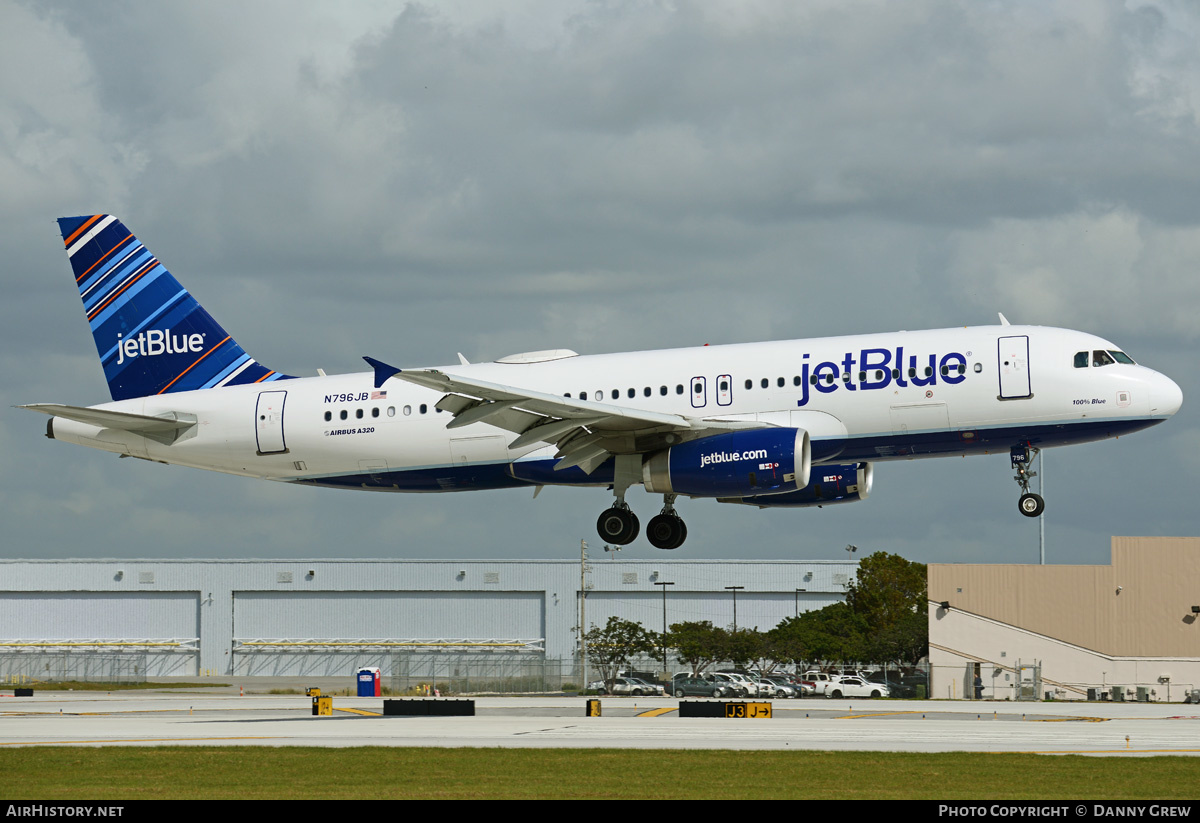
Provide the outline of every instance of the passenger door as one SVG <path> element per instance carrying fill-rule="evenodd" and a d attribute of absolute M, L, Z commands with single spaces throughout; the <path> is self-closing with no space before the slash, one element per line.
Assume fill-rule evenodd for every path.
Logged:
<path fill-rule="evenodd" d="M 1023 399 L 1032 397 L 1029 364 L 1029 337 L 1022 335 L 998 338 L 999 398 L 1000 400 Z"/>

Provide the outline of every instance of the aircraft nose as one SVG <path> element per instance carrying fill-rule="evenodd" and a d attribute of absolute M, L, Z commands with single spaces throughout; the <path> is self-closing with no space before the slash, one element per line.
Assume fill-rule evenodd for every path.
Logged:
<path fill-rule="evenodd" d="M 1181 408 L 1183 397 L 1181 388 L 1172 380 L 1164 375 L 1159 374 L 1151 392 L 1151 414 L 1164 417 L 1173 415 Z"/>

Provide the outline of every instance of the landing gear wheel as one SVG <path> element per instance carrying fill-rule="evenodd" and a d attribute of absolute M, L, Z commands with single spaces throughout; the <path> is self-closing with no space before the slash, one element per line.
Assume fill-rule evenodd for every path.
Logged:
<path fill-rule="evenodd" d="M 659 514 L 652 518 L 648 523 L 646 535 L 650 543 L 658 549 L 671 550 L 678 548 L 685 541 L 687 534 L 686 524 L 677 516 L 672 514 Z"/>
<path fill-rule="evenodd" d="M 617 545 L 625 545 L 635 541 L 640 531 L 640 524 L 635 514 L 628 509 L 613 507 L 603 512 L 597 522 L 597 531 L 602 540 Z"/>
<path fill-rule="evenodd" d="M 1042 514 L 1045 508 L 1045 503 L 1043 499 L 1040 495 L 1033 493 L 1026 493 L 1021 496 L 1019 500 L 1019 511 L 1024 515 L 1028 517 L 1036 517 Z"/>

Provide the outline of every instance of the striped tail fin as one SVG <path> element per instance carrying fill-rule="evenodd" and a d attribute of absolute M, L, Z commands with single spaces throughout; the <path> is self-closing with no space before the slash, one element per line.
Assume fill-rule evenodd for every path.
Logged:
<path fill-rule="evenodd" d="M 231 385 L 266 382 L 290 377 L 270 370 L 253 360 L 121 222 L 110 215 L 92 215 L 57 219 L 113 400 Z"/>

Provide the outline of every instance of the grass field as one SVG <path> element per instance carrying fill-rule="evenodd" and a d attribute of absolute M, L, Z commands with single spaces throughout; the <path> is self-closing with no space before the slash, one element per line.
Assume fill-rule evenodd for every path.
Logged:
<path fill-rule="evenodd" d="M 762 799 L 766 798 L 983 800 L 1032 799 L 1191 799 L 1200 794 L 1200 758 L 1177 757 L 1128 758 L 961 753 L 929 754 L 900 753 L 519 749 L 188 747 L 135 747 L 81 748 L 28 747 L 0 750 L 0 796 L 10 800 L 127 800 L 229 798 L 248 799 L 535 799 L 548 798 L 611 799 Z"/>

